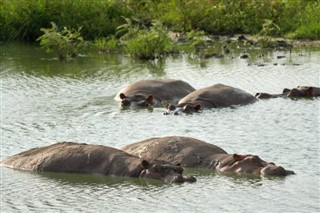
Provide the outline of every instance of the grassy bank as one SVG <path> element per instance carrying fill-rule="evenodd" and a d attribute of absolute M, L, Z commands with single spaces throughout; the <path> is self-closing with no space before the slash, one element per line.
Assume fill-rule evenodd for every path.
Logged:
<path fill-rule="evenodd" d="M 103 0 L 2 0 L 0 3 L 0 24 L 1 32 L 0 37 L 1 41 L 14 40 L 34 41 L 43 33 L 39 30 L 44 27 L 51 27 L 50 22 L 54 22 L 59 26 L 67 26 L 71 28 L 77 28 L 82 26 L 82 36 L 87 40 L 115 35 L 117 27 L 125 23 L 124 17 L 138 19 L 140 26 L 149 27 L 152 21 L 156 20 L 162 22 L 170 31 L 187 32 L 194 30 L 202 30 L 208 34 L 233 34 L 237 33 L 254 34 L 264 33 L 273 36 L 278 36 L 302 39 L 320 39 L 320 5 L 319 0 L 231 0 L 229 1 L 221 0 Z"/>

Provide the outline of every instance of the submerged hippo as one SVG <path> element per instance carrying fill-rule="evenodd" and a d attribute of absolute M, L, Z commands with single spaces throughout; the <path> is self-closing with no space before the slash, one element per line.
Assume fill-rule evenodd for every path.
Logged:
<path fill-rule="evenodd" d="M 268 163 L 255 155 L 249 154 L 242 155 L 238 154 L 229 154 L 224 150 L 212 144 L 189 137 L 170 136 L 168 137 L 160 137 L 152 138 L 123 147 L 122 150 L 139 157 L 149 160 L 154 160 L 154 159 L 166 161 L 172 163 L 181 163 L 181 167 L 192 168 L 206 168 L 213 169 L 220 172 L 233 172 L 241 174 L 245 173 L 250 174 L 278 176 L 284 176 L 295 173 L 293 171 L 285 170 L 282 166 L 277 166 L 273 163 Z"/>
<path fill-rule="evenodd" d="M 319 97 L 320 95 L 320 89 L 319 87 L 305 86 L 298 86 L 297 88 L 289 89 L 285 88 L 282 93 L 283 94 L 276 94 L 260 93 L 256 93 L 255 97 L 259 99 L 265 99 L 281 97 L 285 97 L 296 98 L 305 97 L 309 98 L 314 97 Z"/>
<path fill-rule="evenodd" d="M 147 161 L 117 149 L 100 145 L 92 145 L 69 142 L 61 142 L 46 147 L 36 148 L 14 155 L 0 162 L 4 166 L 16 169 L 41 172 L 59 172 L 82 173 L 99 174 L 104 175 L 121 176 L 147 178 L 162 180 L 169 183 L 174 182 L 178 183 L 189 182 L 193 182 L 197 179 L 193 177 L 186 177 L 182 175 L 183 169 L 179 166 L 175 166 L 171 164 L 156 163 L 155 161 Z"/>
<path fill-rule="evenodd" d="M 215 85 L 197 90 L 189 94 L 183 98 L 179 101 L 177 107 L 171 104 L 167 105 L 167 111 L 163 114 L 178 114 L 182 112 L 188 113 L 192 112 L 196 112 L 202 109 L 229 107 L 235 105 L 244 105 L 256 102 L 258 100 L 254 96 L 240 89 L 225 85 L 221 84 L 215 84 Z"/>
<path fill-rule="evenodd" d="M 135 107 L 146 107 L 164 105 L 169 102 L 176 102 L 188 94 L 196 90 L 192 86 L 187 83 L 183 81 L 179 80 L 165 79 L 167 80 L 143 80 L 131 83 L 124 88 L 116 95 L 114 99 L 120 102 L 120 107 L 128 107 L 132 106 Z"/>

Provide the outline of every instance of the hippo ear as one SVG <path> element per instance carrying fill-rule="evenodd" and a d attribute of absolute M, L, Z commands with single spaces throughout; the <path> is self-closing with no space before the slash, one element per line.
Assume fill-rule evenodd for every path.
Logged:
<path fill-rule="evenodd" d="M 290 92 L 291 90 L 287 88 L 283 89 L 282 95 L 283 94 L 285 94 Z"/>
<path fill-rule="evenodd" d="M 233 154 L 233 158 L 235 161 L 239 161 L 243 159 L 245 157 L 243 155 L 235 154 Z"/>
<path fill-rule="evenodd" d="M 121 98 L 119 99 L 123 99 L 128 97 L 123 93 L 120 93 L 119 97 Z"/>
<path fill-rule="evenodd" d="M 150 163 L 146 160 L 142 160 L 142 162 L 141 163 L 144 168 L 147 169 L 150 167 Z"/>
<path fill-rule="evenodd" d="M 153 95 L 149 95 L 146 100 L 148 103 L 152 103 L 153 99 L 154 99 Z"/>

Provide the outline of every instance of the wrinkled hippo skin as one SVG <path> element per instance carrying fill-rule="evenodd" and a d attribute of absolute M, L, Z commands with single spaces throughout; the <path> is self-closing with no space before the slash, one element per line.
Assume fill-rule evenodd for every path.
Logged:
<path fill-rule="evenodd" d="M 124 88 L 116 95 L 114 99 L 120 102 L 120 106 L 125 108 L 126 107 L 138 107 L 147 108 L 153 106 L 157 106 L 164 105 L 169 102 L 176 102 L 188 94 L 196 90 L 192 86 L 185 82 L 180 80 L 167 79 L 163 80 L 143 80 L 131 83 Z"/>
<path fill-rule="evenodd" d="M 240 89 L 229 86 L 222 84 L 215 84 L 215 85 L 197 90 L 189 94 L 183 98 L 179 101 L 177 107 L 171 104 L 167 105 L 167 111 L 163 114 L 179 114 L 183 112 L 187 113 L 196 112 L 202 109 L 218 108 L 229 107 L 235 105 L 244 105 L 256 102 L 258 100 L 254 96 Z"/>
<path fill-rule="evenodd" d="M 147 161 L 117 149 L 100 145 L 92 145 L 69 142 L 61 142 L 46 147 L 36 148 L 12 156 L 0 162 L 3 165 L 15 169 L 42 172 L 59 172 L 96 174 L 118 176 L 136 177 L 162 180 L 169 183 L 174 183 L 193 182 L 197 179 L 193 177 L 186 177 L 182 175 L 183 171 L 182 167 L 169 164 L 157 163 L 154 161 Z"/>
<path fill-rule="evenodd" d="M 259 99 L 265 99 L 281 97 L 297 98 L 301 98 L 305 97 L 306 98 L 319 97 L 320 95 L 320 89 L 319 87 L 305 86 L 298 86 L 297 88 L 289 89 L 285 88 L 282 93 L 283 94 L 276 94 L 260 93 L 256 93 L 255 97 Z"/>
<path fill-rule="evenodd" d="M 129 153 L 144 159 L 151 160 L 155 159 L 169 162 L 174 164 L 180 162 L 182 167 L 191 168 L 206 168 L 215 170 L 221 172 L 234 172 L 240 174 L 251 174 L 273 176 L 284 176 L 295 173 L 293 171 L 285 170 L 282 166 L 277 166 L 273 163 L 268 163 L 255 155 L 247 154 L 243 155 L 237 154 L 229 154 L 224 150 L 216 146 L 194 138 L 178 136 L 170 136 L 166 137 L 160 137 L 152 138 L 123 147 L 122 150 Z"/>

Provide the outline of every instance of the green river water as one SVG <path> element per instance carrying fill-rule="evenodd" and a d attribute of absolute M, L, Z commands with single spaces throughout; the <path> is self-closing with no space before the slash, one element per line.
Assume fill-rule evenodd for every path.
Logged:
<path fill-rule="evenodd" d="M 162 61 L 148 62 L 133 61 L 125 55 L 105 55 L 94 53 L 82 56 L 69 62 L 61 62 L 47 55 L 39 47 L 23 44 L 7 43 L 1 45 L 0 69 L 1 107 L 1 159 L 26 150 L 63 141 L 70 141 L 94 144 L 100 144 L 120 148 L 128 144 L 156 136 L 180 135 L 193 137 L 220 146 L 229 153 L 254 154 L 269 162 L 273 162 L 286 168 L 295 171 L 296 175 L 280 178 L 259 177 L 217 174 L 202 170 L 187 170 L 186 173 L 197 177 L 197 182 L 192 184 L 166 184 L 156 181 L 144 181 L 133 178 L 122 178 L 75 174 L 37 173 L 19 171 L 1 167 L 1 212 L 178 212 L 320 212 L 320 98 L 299 100 L 281 99 L 262 100 L 250 105 L 230 108 L 209 110 L 191 115 L 163 116 L 164 108 L 155 108 L 151 111 L 145 110 L 120 110 L 117 102 L 113 100 L 116 93 L 127 84 L 135 80 L 172 78 L 186 81 L 196 88 L 200 88 L 220 83 L 240 88 L 252 94 L 257 92 L 280 93 L 284 87 L 291 88 L 301 85 L 320 86 L 320 48 L 304 48 L 294 49 L 292 53 L 285 51 L 246 50 L 250 55 L 250 59 L 240 59 L 239 55 L 243 50 L 233 50 L 233 57 L 213 58 L 202 61 L 189 59 L 184 55 L 178 55 Z M 286 57 L 278 59 L 277 55 Z M 263 62 L 264 66 L 256 65 Z"/>

